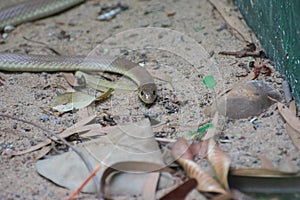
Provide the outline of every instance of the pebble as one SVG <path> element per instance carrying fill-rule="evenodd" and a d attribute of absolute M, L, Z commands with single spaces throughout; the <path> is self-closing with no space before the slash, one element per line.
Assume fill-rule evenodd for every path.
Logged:
<path fill-rule="evenodd" d="M 47 115 L 43 115 L 40 117 L 40 121 L 45 122 L 50 120 L 50 117 Z"/>
<path fill-rule="evenodd" d="M 32 130 L 28 127 L 25 127 L 22 129 L 26 132 L 30 132 Z"/>

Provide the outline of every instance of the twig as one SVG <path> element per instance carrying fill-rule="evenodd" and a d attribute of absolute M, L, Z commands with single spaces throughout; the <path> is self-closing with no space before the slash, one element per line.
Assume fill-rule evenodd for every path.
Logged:
<path fill-rule="evenodd" d="M 253 57 L 265 58 L 267 57 L 264 51 L 261 51 L 263 50 L 253 52 L 245 49 L 242 50 L 233 52 L 227 51 L 223 51 L 219 52 L 219 54 L 224 55 L 229 55 L 234 56 L 238 58 L 250 56 Z"/>
<path fill-rule="evenodd" d="M 94 177 L 101 168 L 102 167 L 102 163 L 99 163 L 95 168 L 85 180 L 73 193 L 69 196 L 67 200 L 73 200 L 79 193 L 83 188 L 90 180 L 91 179 Z"/>
<path fill-rule="evenodd" d="M 59 140 L 60 140 L 76 153 L 81 159 L 82 160 L 89 171 L 91 173 L 93 172 L 93 168 L 89 161 L 85 158 L 83 154 L 74 147 L 67 142 L 64 138 L 52 131 L 48 130 L 45 128 L 32 122 L 31 122 L 21 119 L 7 115 L 3 114 L 0 114 L 0 117 L 12 119 L 18 121 L 31 125 L 44 131 L 49 135 L 55 137 Z M 100 178 L 96 177 L 98 176 L 96 174 L 93 178 L 94 181 L 97 189 L 98 195 L 100 197 L 102 196 L 100 192 Z"/>

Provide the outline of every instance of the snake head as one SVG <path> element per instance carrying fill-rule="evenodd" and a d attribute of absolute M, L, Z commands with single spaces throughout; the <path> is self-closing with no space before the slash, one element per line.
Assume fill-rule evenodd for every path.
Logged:
<path fill-rule="evenodd" d="M 157 94 L 157 88 L 155 84 L 153 83 L 148 83 L 143 85 L 138 88 L 139 98 L 146 104 L 151 104 L 156 100 Z"/>

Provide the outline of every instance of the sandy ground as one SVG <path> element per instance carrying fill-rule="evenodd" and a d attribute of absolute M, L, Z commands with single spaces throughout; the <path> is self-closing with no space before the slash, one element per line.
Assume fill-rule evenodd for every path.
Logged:
<path fill-rule="evenodd" d="M 110 113 L 117 123 L 135 121 L 144 118 L 145 114 L 154 116 L 157 121 L 167 123 L 154 129 L 156 136 L 174 138 L 181 136 L 188 138 L 188 132 L 196 130 L 197 126 L 209 120 L 202 112 L 214 99 L 214 95 L 203 86 L 202 78 L 207 75 L 213 74 L 218 82 L 217 93 L 230 86 L 240 79 L 239 75 L 246 74 L 245 69 L 238 67 L 238 63 L 248 63 L 249 58 L 239 59 L 232 57 L 221 56 L 217 52 L 225 50 L 238 50 L 242 48 L 242 42 L 233 35 L 223 19 L 208 1 L 167 0 L 162 2 L 155 0 L 129 0 L 125 2 L 130 8 L 117 15 L 114 19 L 107 21 L 100 21 L 96 19 L 101 8 L 118 3 L 118 1 L 89 1 L 63 13 L 31 23 L 27 23 L 19 26 L 0 45 L 1 52 L 5 51 L 38 54 L 53 54 L 49 46 L 64 55 L 87 55 L 94 52 L 116 56 L 123 55 L 133 61 L 141 63 L 156 77 L 172 77 L 172 84 L 159 79 L 155 80 L 158 86 L 159 98 L 153 106 L 147 107 L 139 101 L 135 93 L 116 93 L 103 103 L 91 107 L 91 113 L 100 114 L 104 112 Z M 10 120 L 0 120 L 0 151 L 2 155 L 0 159 L 0 199 L 62 199 L 71 194 L 69 190 L 59 187 L 37 174 L 35 167 L 37 152 L 11 158 L 4 155 L 11 150 L 22 150 L 43 141 L 46 137 L 44 133 L 28 125 Z M 280 166 L 284 163 L 290 163 L 299 169 L 300 165 L 299 153 L 292 143 L 284 128 L 284 122 L 278 113 L 276 106 L 271 106 L 267 111 L 257 117 L 256 123 L 251 123 L 249 119 L 235 120 L 223 119 L 220 129 L 230 142 L 220 146 L 233 157 L 233 166 L 246 167 L 257 167 L 261 166 L 260 160 L 255 156 L 256 152 L 269 158 L 276 167 Z M 0 77 L 3 84 L 0 88 L 0 112 L 28 120 L 54 131 L 61 131 L 71 126 L 83 117 L 80 113 L 76 112 L 59 115 L 47 107 L 55 96 L 64 93 L 63 87 L 67 87 L 67 83 L 60 73 L 9 73 L 1 72 Z M 278 72 L 273 72 L 268 82 L 280 91 L 282 79 Z M 226 9 L 234 15 L 240 16 L 236 9 L 229 5 Z M 95 196 L 80 194 L 81 199 L 91 199 Z"/>

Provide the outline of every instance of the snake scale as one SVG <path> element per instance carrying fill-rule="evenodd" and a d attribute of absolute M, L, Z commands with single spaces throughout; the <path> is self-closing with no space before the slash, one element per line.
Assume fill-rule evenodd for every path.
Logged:
<path fill-rule="evenodd" d="M 73 71 L 96 72 L 102 71 L 115 73 L 127 76 L 135 82 L 138 86 L 138 94 L 140 99 L 147 104 L 151 104 L 155 101 L 157 94 L 157 88 L 153 78 L 146 69 L 124 58 L 117 58 L 106 56 L 62 56 L 40 55 L 33 55 L 9 53 L 0 53 L 0 71 L 21 72 L 43 72 L 66 71 Z M 31 21 L 51 15 L 62 11 L 81 3 L 86 0 L 32 0 L 0 9 L 0 28 L 1 30 L 8 25 L 15 26 L 25 22 Z"/>

